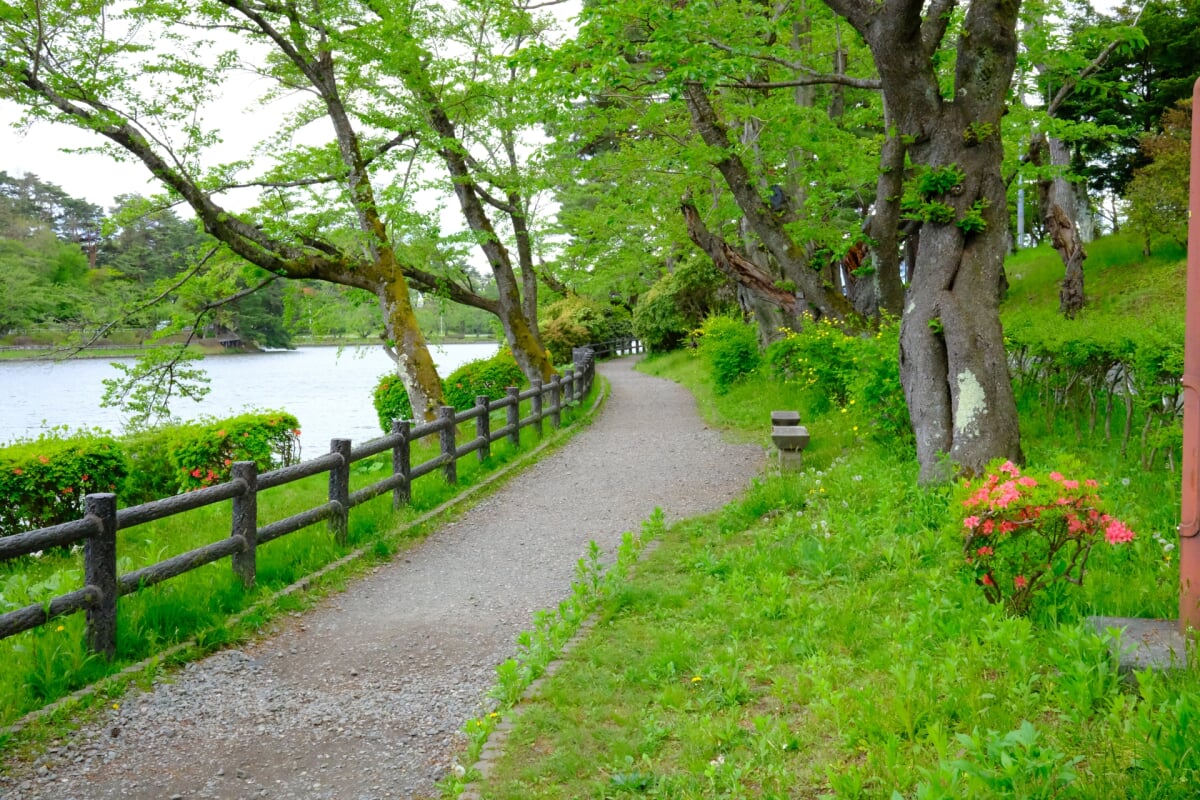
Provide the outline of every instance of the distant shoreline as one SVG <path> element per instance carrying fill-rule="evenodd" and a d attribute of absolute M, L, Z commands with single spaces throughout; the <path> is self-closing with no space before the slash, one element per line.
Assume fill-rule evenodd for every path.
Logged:
<path fill-rule="evenodd" d="M 89 347 L 67 356 L 62 353 L 70 348 L 25 345 L 21 346 L 0 346 L 0 363 L 37 361 L 50 362 L 77 359 L 135 358 L 153 347 L 137 345 Z M 205 343 L 191 346 L 194 351 L 203 355 L 250 355 L 286 351 L 281 349 L 264 350 L 259 348 L 225 348 Z M 324 339 L 295 343 L 294 349 L 304 347 L 358 347 L 381 346 L 379 339 L 345 339 L 333 340 Z M 472 338 L 446 337 L 437 341 L 428 341 L 430 347 L 455 344 L 498 344 L 495 338 L 476 339 Z"/>

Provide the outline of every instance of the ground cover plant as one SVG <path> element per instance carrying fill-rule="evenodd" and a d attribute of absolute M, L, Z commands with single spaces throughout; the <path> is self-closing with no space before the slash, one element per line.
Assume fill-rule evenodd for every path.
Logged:
<path fill-rule="evenodd" d="M 253 633 L 266 618 L 256 613 L 239 625 L 229 625 L 227 618 L 363 546 L 376 556 L 385 559 L 428 528 L 408 528 L 409 523 L 527 453 L 539 440 L 534 430 L 522 429 L 520 448 L 506 440 L 494 442 L 486 462 L 470 457 L 458 461 L 458 484 L 452 487 L 437 472 L 414 482 L 411 505 L 393 513 L 388 494 L 352 510 L 346 545 L 339 546 L 323 523 L 267 543 L 258 550 L 256 584 L 250 591 L 243 588 L 224 560 L 122 598 L 119 607 L 117 656 L 111 663 L 86 652 L 83 614 L 54 619 L 47 625 L 0 642 L 0 727 L 91 682 L 150 657 L 177 643 L 194 640 L 198 647 L 176 658 L 191 657 Z M 118 572 L 125 573 L 228 536 L 231 510 L 228 502 L 118 532 Z M 82 549 L 49 552 L 0 564 L 0 613 L 77 589 L 83 582 Z M 328 479 L 324 474 L 259 493 L 259 525 L 326 502 Z M 390 452 L 352 466 L 351 491 L 379 481 L 391 469 Z M 592 407 L 590 397 L 584 404 L 562 409 L 563 427 L 584 419 Z M 436 438 L 413 447 L 412 464 L 428 460 L 438 453 Z M 467 423 L 460 432 L 460 442 L 474 437 L 474 423 Z M 528 401 L 521 408 L 522 417 L 530 413 Z M 503 411 L 492 424 L 503 425 Z"/>
<path fill-rule="evenodd" d="M 800 381 L 778 381 L 769 367 L 751 371 L 728 386 L 718 386 L 702 353 L 683 351 L 650 361 L 643 366 L 684 383 L 696 394 L 702 412 L 736 436 L 762 440 L 771 409 L 798 408 L 813 437 L 799 474 L 765 474 L 741 500 L 716 515 L 679 524 L 661 533 L 659 543 L 602 606 L 594 628 L 516 718 L 503 757 L 479 789 L 483 798 L 1193 798 L 1200 794 L 1200 670 L 1193 666 L 1165 673 L 1145 671 L 1122 678 L 1109 646 L 1117 631 L 1095 632 L 1090 615 L 1169 618 L 1176 614 L 1178 475 L 1161 458 L 1151 470 L 1118 442 L 1080 428 L 1080 446 L 1068 414 L 1048 427 L 1036 393 L 1021 395 L 1028 466 L 995 465 L 992 490 L 1025 476 L 1057 491 L 1051 500 L 1068 532 L 1074 500 L 1058 508 L 1057 497 L 1077 498 L 1095 544 L 1080 580 L 1044 581 L 1018 601 L 990 602 L 976 563 L 965 563 L 964 550 L 991 512 L 994 526 L 1008 519 L 995 508 L 965 508 L 963 500 L 979 495 L 981 484 L 920 488 L 911 447 L 899 439 L 874 435 L 873 414 L 853 388 L 831 403 L 831 392 L 817 397 Z M 1121 264 L 1127 284 L 1138 286 L 1137 269 Z M 1036 495 L 1025 496 L 1026 509 L 1043 504 Z M 1044 268 L 1029 255 L 1022 269 Z"/>

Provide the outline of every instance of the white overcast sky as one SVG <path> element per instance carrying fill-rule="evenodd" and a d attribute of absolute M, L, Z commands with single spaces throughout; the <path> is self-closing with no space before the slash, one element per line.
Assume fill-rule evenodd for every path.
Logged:
<path fill-rule="evenodd" d="M 13 126 L 21 120 L 21 110 L 15 103 L 0 98 L 0 170 L 12 175 L 32 173 L 45 182 L 56 184 L 69 194 L 108 209 L 116 196 L 128 193 L 148 195 L 161 189 L 140 161 L 119 162 L 100 154 L 62 152 L 68 150 L 97 146 L 105 141 L 99 135 L 67 125 L 37 121 L 24 130 Z M 236 95 L 220 105 L 225 118 L 219 125 L 226 141 L 205 162 L 214 164 L 248 156 L 251 147 L 266 136 L 274 118 L 271 108 L 259 106 L 256 99 L 268 88 L 260 80 L 232 90 Z M 562 30 L 574 30 L 573 21 L 581 6 L 581 0 L 562 0 L 557 4 L 542 10 L 557 15 Z M 332 129 L 315 131 L 313 144 L 332 139 Z M 237 201 L 226 198 L 227 208 L 239 208 Z M 180 208 L 180 213 L 187 215 L 188 209 Z"/>

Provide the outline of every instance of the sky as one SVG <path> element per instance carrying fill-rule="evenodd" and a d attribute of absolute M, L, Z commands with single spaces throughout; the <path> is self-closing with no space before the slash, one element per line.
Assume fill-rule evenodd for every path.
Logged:
<path fill-rule="evenodd" d="M 33 173 L 43 181 L 56 184 L 69 194 L 108 209 L 117 195 L 129 193 L 148 195 L 159 191 L 159 185 L 139 161 L 117 162 L 101 154 L 62 152 L 97 145 L 104 141 L 101 136 L 66 125 L 37 121 L 26 130 L 14 129 L 13 125 L 21 120 L 21 109 L 11 101 L 0 98 L 0 170 L 13 175 Z M 221 109 L 228 109 L 219 125 L 226 141 L 206 163 L 218 163 L 248 156 L 250 147 L 269 133 L 268 126 L 284 112 L 258 106 L 256 101 L 266 88 L 261 78 L 231 88 L 232 96 L 223 97 Z M 571 30 L 582 0 L 560 0 L 542 11 L 557 15 L 562 29 Z M 332 128 L 326 120 L 323 127 L 314 131 L 314 144 L 332 139 Z M 236 199 L 229 199 L 225 206 L 236 212 L 240 207 Z M 189 216 L 186 209 L 178 208 L 180 215 Z"/>

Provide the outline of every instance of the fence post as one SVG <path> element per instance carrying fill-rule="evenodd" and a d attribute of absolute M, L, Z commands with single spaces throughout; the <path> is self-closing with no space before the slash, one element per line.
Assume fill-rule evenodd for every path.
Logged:
<path fill-rule="evenodd" d="M 490 399 L 487 395 L 476 396 L 476 407 L 480 410 L 476 420 L 476 438 L 482 441 L 477 453 L 480 462 L 485 461 L 490 455 Z"/>
<path fill-rule="evenodd" d="M 97 591 L 99 596 L 87 607 L 86 616 L 88 645 L 89 649 L 111 661 L 115 656 L 116 649 L 118 584 L 116 542 L 117 523 L 116 510 L 116 495 L 111 493 L 98 493 L 85 496 L 85 508 L 87 515 L 96 517 L 100 525 L 100 530 L 86 539 L 84 547 L 85 585 Z"/>
<path fill-rule="evenodd" d="M 506 387 L 506 393 L 509 404 L 507 408 L 507 425 L 510 429 L 509 438 L 511 444 L 515 447 L 519 447 L 520 441 L 520 420 L 519 397 L 520 391 L 518 387 Z"/>
<path fill-rule="evenodd" d="M 410 437 L 411 421 L 394 419 L 391 428 L 392 434 L 400 436 L 400 440 L 393 448 L 393 475 L 404 475 L 404 482 L 393 490 L 393 508 L 398 509 L 411 501 L 411 446 Z"/>
<path fill-rule="evenodd" d="M 531 399 L 531 415 L 533 428 L 537 436 L 541 437 L 543 433 L 542 417 L 543 407 L 542 397 L 543 389 L 543 385 L 541 381 L 533 381 L 531 386 L 535 391 Z"/>
<path fill-rule="evenodd" d="M 552 376 L 550 387 L 550 411 L 552 427 L 557 430 L 561 425 L 561 381 L 559 375 L 556 374 Z"/>
<path fill-rule="evenodd" d="M 331 453 L 336 453 L 342 456 L 342 465 L 332 467 L 329 474 L 329 501 L 338 503 L 340 507 L 329 520 L 329 529 L 333 534 L 336 542 L 341 546 L 347 542 L 349 507 L 349 486 L 351 439 L 332 439 L 331 444 Z"/>
<path fill-rule="evenodd" d="M 574 393 L 575 384 L 574 381 L 574 370 L 570 368 L 566 368 L 563 375 L 564 396 L 563 403 L 569 405 L 575 400 Z"/>
<path fill-rule="evenodd" d="M 233 479 L 243 481 L 246 486 L 246 492 L 239 497 L 233 498 L 231 536 L 242 536 L 245 541 L 245 548 L 239 553 L 232 555 L 232 571 L 239 577 L 244 587 L 249 588 L 254 585 L 256 577 L 257 516 L 257 464 L 253 461 L 239 461 L 232 464 L 231 474 Z"/>
<path fill-rule="evenodd" d="M 443 456 L 449 456 L 449 460 L 443 467 L 443 472 L 447 483 L 454 486 L 457 482 L 456 439 L 455 408 L 451 406 L 439 406 L 438 415 L 443 425 L 440 432 L 441 451 Z"/>

